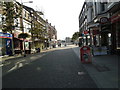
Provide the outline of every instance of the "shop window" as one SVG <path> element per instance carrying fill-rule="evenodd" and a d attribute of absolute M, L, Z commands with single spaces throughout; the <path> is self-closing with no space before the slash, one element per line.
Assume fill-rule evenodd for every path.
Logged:
<path fill-rule="evenodd" d="M 26 16 L 26 10 L 25 12 L 25 18 Z"/>
<path fill-rule="evenodd" d="M 104 11 L 105 9 L 105 4 L 103 3 L 101 3 L 101 11 Z"/>

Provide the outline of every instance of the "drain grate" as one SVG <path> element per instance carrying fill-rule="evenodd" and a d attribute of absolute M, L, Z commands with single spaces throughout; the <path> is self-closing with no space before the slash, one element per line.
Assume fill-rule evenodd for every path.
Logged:
<path fill-rule="evenodd" d="M 100 72 L 110 71 L 110 69 L 104 65 L 102 65 L 94 64 L 95 68 Z"/>

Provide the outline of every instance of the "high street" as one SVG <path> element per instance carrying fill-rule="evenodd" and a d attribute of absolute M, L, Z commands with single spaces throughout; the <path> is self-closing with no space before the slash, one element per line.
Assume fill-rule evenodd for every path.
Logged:
<path fill-rule="evenodd" d="M 4 74 L 2 81 L 2 84 L 3 88 L 97 88 L 97 86 L 86 70 L 84 68 L 80 62 L 80 60 L 76 54 L 75 53 L 73 49 L 74 48 L 76 48 L 72 46 L 67 46 L 69 47 L 64 47 L 53 50 L 46 53 L 42 56 L 39 54 L 35 55 L 37 56 L 32 59 L 35 60 L 27 64 L 23 65 L 21 63 L 21 67 L 17 69 L 13 70 L 8 73 Z M 30 57 L 25 57 L 27 58 L 34 57 L 32 56 L 28 56 Z"/>

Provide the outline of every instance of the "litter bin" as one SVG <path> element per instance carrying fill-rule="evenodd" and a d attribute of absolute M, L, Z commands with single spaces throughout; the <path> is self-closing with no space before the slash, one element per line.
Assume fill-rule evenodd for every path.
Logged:
<path fill-rule="evenodd" d="M 89 46 L 83 46 L 80 50 L 80 58 L 82 63 L 92 63 L 92 57 L 91 53 L 90 48 Z"/>

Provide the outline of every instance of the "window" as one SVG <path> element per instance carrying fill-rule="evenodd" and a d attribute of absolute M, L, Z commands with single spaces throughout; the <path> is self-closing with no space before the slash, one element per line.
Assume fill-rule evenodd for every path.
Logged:
<path fill-rule="evenodd" d="M 91 19 L 95 18 L 94 17 L 93 7 L 91 10 Z"/>
<path fill-rule="evenodd" d="M 101 3 L 101 11 L 104 11 L 105 9 L 105 4 L 103 3 Z"/>
<path fill-rule="evenodd" d="M 26 10 L 25 12 L 25 18 L 26 16 Z"/>
<path fill-rule="evenodd" d="M 30 14 L 28 14 L 28 19 L 30 19 Z"/>

